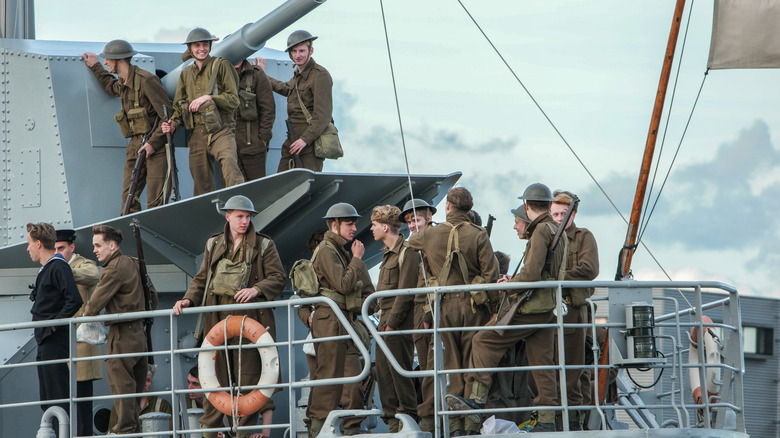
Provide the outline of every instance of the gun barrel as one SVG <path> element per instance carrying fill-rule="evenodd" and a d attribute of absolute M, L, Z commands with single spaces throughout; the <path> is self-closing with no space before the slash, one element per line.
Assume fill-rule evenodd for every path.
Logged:
<path fill-rule="evenodd" d="M 327 0 L 288 0 L 255 23 L 248 23 L 236 32 L 228 36 L 222 41 L 214 45 L 210 55 L 222 57 L 235 64 L 261 49 L 268 40 L 326 1 Z M 177 67 L 161 79 L 170 97 L 174 95 L 179 77 L 183 68 L 193 61 L 187 61 Z"/>

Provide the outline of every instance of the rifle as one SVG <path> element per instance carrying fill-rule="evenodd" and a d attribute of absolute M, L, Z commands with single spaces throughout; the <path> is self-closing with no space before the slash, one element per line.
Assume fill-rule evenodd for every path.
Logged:
<path fill-rule="evenodd" d="M 291 146 L 294 141 L 295 141 L 292 127 L 292 123 L 288 118 L 285 122 L 287 129 L 287 136 Z M 299 154 L 292 154 L 295 164 L 295 168 L 303 168 L 303 167 Z"/>
<path fill-rule="evenodd" d="M 131 224 L 136 244 L 137 254 L 137 259 L 144 293 L 145 309 L 147 311 L 153 310 L 155 306 L 152 296 L 151 287 L 151 282 L 149 278 L 144 258 L 142 245 L 140 224 L 138 220 L 133 217 Z M 153 318 L 144 318 L 144 325 L 148 351 L 153 351 L 151 333 L 151 329 L 153 322 Z M 149 354 L 148 359 L 149 364 L 154 364 L 154 356 Z"/>
<path fill-rule="evenodd" d="M 487 225 L 485 229 L 486 229 L 489 238 L 491 236 L 492 228 L 493 228 L 493 224 L 496 219 L 492 214 L 489 214 Z"/>
<path fill-rule="evenodd" d="M 171 181 L 171 201 L 175 202 L 181 199 L 179 188 L 178 170 L 177 168 L 175 154 L 175 149 L 172 138 L 172 134 L 170 132 L 166 134 L 167 146 L 170 146 L 170 166 L 169 173 Z M 163 104 L 163 117 L 165 122 L 169 122 L 168 107 Z"/>
<path fill-rule="evenodd" d="M 123 216 L 128 214 L 132 204 L 135 190 L 136 190 L 138 183 L 138 177 L 141 169 L 145 163 L 146 155 L 145 151 L 142 150 L 138 152 L 137 160 L 131 175 L 131 181 L 126 199 L 121 214 Z M 151 130 L 144 135 L 141 142 L 141 146 L 147 143 L 148 139 L 157 127 L 159 120 L 159 116 L 157 116 Z"/>

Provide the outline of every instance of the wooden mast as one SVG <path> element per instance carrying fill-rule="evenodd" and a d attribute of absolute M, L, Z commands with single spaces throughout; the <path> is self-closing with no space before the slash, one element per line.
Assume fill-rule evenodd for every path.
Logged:
<path fill-rule="evenodd" d="M 631 263 L 637 244 L 638 230 L 656 143 L 663 109 L 681 23 L 685 0 L 677 0 L 674 16 L 667 45 L 665 56 L 645 148 L 627 233 L 624 245 L 620 252 L 616 276 L 616 280 L 631 279 Z"/>

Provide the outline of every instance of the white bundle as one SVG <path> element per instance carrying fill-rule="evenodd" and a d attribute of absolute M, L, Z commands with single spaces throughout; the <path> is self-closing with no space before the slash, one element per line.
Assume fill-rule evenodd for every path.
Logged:
<path fill-rule="evenodd" d="M 104 324 L 100 322 L 90 322 L 81 324 L 77 327 L 76 336 L 77 342 L 87 343 L 94 345 L 98 345 L 106 343 L 107 335 L 108 330 Z"/>

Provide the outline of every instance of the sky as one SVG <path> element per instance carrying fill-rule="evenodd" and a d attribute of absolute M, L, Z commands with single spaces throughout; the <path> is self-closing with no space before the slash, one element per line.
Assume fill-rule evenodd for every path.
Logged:
<path fill-rule="evenodd" d="M 674 8 L 673 0 L 524 0 L 461 0 L 521 80 L 521 87 L 456 0 L 396 0 L 383 3 L 410 171 L 414 174 L 464 173 L 459 183 L 473 192 L 476 210 L 486 219 L 489 213 L 497 217 L 492 237 L 493 247 L 512 255 L 512 270 L 525 247 L 512 229 L 513 218 L 509 210 L 521 203 L 517 198 L 530 183 L 543 182 L 553 189 L 567 189 L 582 198 L 576 224 L 592 230 L 600 248 L 601 280 L 612 280 L 627 228 L 622 216 L 629 216 Z M 777 147 L 780 124 L 777 107 L 780 73 L 774 70 L 715 70 L 708 73 L 694 112 L 694 101 L 705 77 L 712 22 L 712 0 L 698 0 L 687 4 L 672 77 L 678 80 L 665 140 L 660 135 L 655 157 L 661 152 L 653 200 L 669 168 L 689 116 L 691 120 L 643 239 L 658 263 L 641 247 L 631 264 L 636 280 L 666 280 L 663 270 L 674 280 L 715 280 L 736 286 L 743 294 L 780 297 L 772 269 L 780 262 L 780 235 L 775 227 L 774 215 L 780 211 L 780 152 Z M 316 35 L 314 59 L 328 69 L 334 80 L 334 114 L 346 157 L 326 164 L 325 171 L 372 173 L 406 173 L 406 168 L 379 0 L 329 0 L 267 42 L 266 47 L 284 49 L 288 33 L 304 28 Z M 221 38 L 282 4 L 280 0 L 220 2 L 217 15 L 214 1 L 158 2 L 135 0 L 132 7 L 116 8 L 111 2 L 36 0 L 37 39 L 88 41 L 181 42 L 192 27 L 204 27 Z M 569 145 L 564 142 L 533 102 L 537 101 Z M 678 59 L 685 39 L 682 63 Z M 445 220 L 441 211 L 434 220 Z"/>

